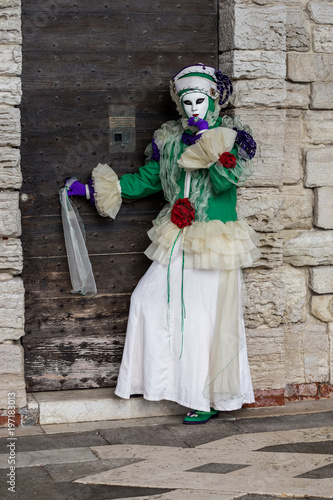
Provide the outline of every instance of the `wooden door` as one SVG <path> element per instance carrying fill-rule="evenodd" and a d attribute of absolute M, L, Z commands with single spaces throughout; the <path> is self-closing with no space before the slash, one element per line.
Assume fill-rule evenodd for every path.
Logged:
<path fill-rule="evenodd" d="M 28 201 L 22 201 L 24 264 L 23 276 L 26 289 L 26 334 L 24 339 L 27 391 L 34 391 L 115 386 L 121 358 L 131 292 L 150 264 L 143 252 L 149 243 L 146 233 L 164 202 L 162 195 L 152 196 L 134 203 L 123 205 L 115 222 L 100 217 L 87 200 L 79 200 L 79 210 L 86 228 L 88 249 L 99 293 L 93 299 L 72 294 L 62 229 L 58 192 L 66 178 L 74 175 L 83 182 L 87 181 L 93 168 L 98 162 L 111 164 L 118 174 L 135 171 L 144 163 L 144 150 L 161 122 L 178 117 L 169 95 L 169 80 L 181 67 L 199 62 L 217 66 L 218 49 L 217 36 L 217 1 L 181 0 L 156 1 L 146 0 L 24 0 L 23 5 L 23 36 L 22 165 L 24 180 L 22 192 L 28 194 Z M 136 150 L 132 152 L 118 152 L 110 149 L 109 124 L 110 105 L 126 105 L 135 109 Z"/>

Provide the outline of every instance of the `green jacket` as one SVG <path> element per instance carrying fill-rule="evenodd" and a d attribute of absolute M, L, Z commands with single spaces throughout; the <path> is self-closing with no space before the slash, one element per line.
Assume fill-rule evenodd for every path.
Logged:
<path fill-rule="evenodd" d="M 227 169 L 218 164 L 214 164 L 209 169 L 209 174 L 212 190 L 206 209 L 207 220 L 219 220 L 224 222 L 237 220 L 236 203 L 237 201 L 236 188 L 237 179 L 231 169 Z M 124 175 L 120 178 L 121 194 L 123 198 L 131 200 L 139 199 L 162 190 L 162 185 L 160 175 L 160 163 L 152 158 L 147 164 L 141 167 L 137 173 Z M 184 198 L 185 171 L 181 168 L 181 174 L 177 183 L 180 188 L 179 198 Z M 182 142 L 180 134 L 179 136 L 180 147 L 181 154 L 188 146 Z M 234 147 L 231 151 L 237 158 L 238 153 L 237 148 Z M 216 123 L 212 128 L 218 127 L 221 123 L 221 119 L 218 119 Z M 224 170 L 225 176 L 221 174 L 221 169 Z"/>

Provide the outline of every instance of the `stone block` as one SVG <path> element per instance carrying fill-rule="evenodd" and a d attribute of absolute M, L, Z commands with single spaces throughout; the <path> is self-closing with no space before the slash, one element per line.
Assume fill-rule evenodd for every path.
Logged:
<path fill-rule="evenodd" d="M 92 422 L 104 420 L 119 420 L 141 418 L 171 415 L 178 415 L 184 412 L 185 409 L 180 405 L 169 401 L 148 402 L 142 398 L 132 398 L 129 400 L 125 400 L 114 395 L 114 391 L 111 387 L 101 389 L 70 390 L 38 392 L 33 394 L 38 403 L 40 411 L 40 425 L 53 424 L 64 424 L 78 422 Z"/>
<path fill-rule="evenodd" d="M 305 384 L 300 384 L 300 386 L 298 388 L 298 392 L 300 396 L 307 397 L 313 397 L 317 395 L 318 393 L 318 387 L 316 383 L 308 384 L 309 383 Z"/>
<path fill-rule="evenodd" d="M 257 7 L 253 5 L 248 5 L 236 4 L 232 7 L 228 2 L 220 2 L 220 19 L 224 19 L 229 21 L 220 23 L 220 47 L 222 51 L 237 49 L 248 50 L 271 50 L 273 51 L 286 49 L 286 8 L 282 5 L 278 5 L 262 7 Z"/>
<path fill-rule="evenodd" d="M 322 383 L 319 388 L 320 396 L 323 398 L 328 398 L 332 397 L 333 393 L 333 385 L 331 385 L 328 383 Z"/>
<path fill-rule="evenodd" d="M 333 322 L 333 295 L 316 295 L 311 297 L 311 311 L 314 316 L 324 322 Z"/>
<path fill-rule="evenodd" d="M 282 257 L 282 253 L 283 237 L 280 233 L 257 233 L 259 239 L 258 246 L 261 252 L 261 258 L 256 261 L 251 267 L 252 268 L 258 267 L 271 269 L 282 265 L 283 261 Z"/>
<path fill-rule="evenodd" d="M 0 0 L 0 9 L 4 9 L 8 8 L 19 7 L 21 6 L 21 0 Z"/>
<path fill-rule="evenodd" d="M 314 224 L 318 227 L 326 229 L 333 229 L 333 187 L 321 187 L 314 190 L 315 197 L 314 212 Z"/>
<path fill-rule="evenodd" d="M 285 403 L 289 401 L 294 401 L 299 399 L 298 386 L 297 384 L 289 384 L 288 381 L 284 391 Z M 286 379 L 288 380 L 287 376 L 287 372 L 286 375 Z"/>
<path fill-rule="evenodd" d="M 286 384 L 298 384 L 305 383 L 304 359 L 303 346 L 303 334 L 304 324 L 286 324 L 284 327 L 284 339 L 285 361 L 285 366 Z"/>
<path fill-rule="evenodd" d="M 16 408 L 21 408 L 27 405 L 27 397 L 26 392 L 24 389 L 20 390 L 16 390 L 13 382 L 13 386 L 11 385 L 6 388 L 8 389 L 2 390 L 0 388 L 0 409 L 5 409 L 5 411 L 8 407 L 8 392 L 15 392 L 15 400 Z"/>
<path fill-rule="evenodd" d="M 305 114 L 303 123 L 304 129 L 304 138 L 307 142 L 318 145 L 323 144 L 333 144 L 333 111 L 306 111 Z"/>
<path fill-rule="evenodd" d="M 239 218 L 246 218 L 247 221 L 255 231 L 266 232 L 278 232 L 284 227 L 282 222 L 283 196 L 281 192 L 275 188 L 269 188 L 265 189 L 261 188 L 239 188 L 238 193 L 237 212 Z"/>
<path fill-rule="evenodd" d="M 236 114 L 240 119 L 243 124 L 248 124 L 252 130 L 253 136 L 257 143 L 257 151 L 254 160 L 254 174 L 247 180 L 245 185 L 249 187 L 258 186 L 258 187 L 271 186 L 277 187 L 283 184 L 284 145 L 286 114 L 286 110 L 259 109 L 240 108 L 231 112 L 231 114 Z"/>
<path fill-rule="evenodd" d="M 313 50 L 316 52 L 329 53 L 333 52 L 333 26 L 321 26 L 317 27 L 313 30 Z"/>
<path fill-rule="evenodd" d="M 236 107 L 254 107 L 258 106 L 273 107 L 283 107 L 286 99 L 286 82 L 283 80 L 269 79 L 267 80 L 259 79 L 253 80 L 239 80 L 234 82 L 234 92 L 230 100 L 231 103 Z"/>
<path fill-rule="evenodd" d="M 333 24 L 333 4 L 330 2 L 316 2 L 312 1 L 307 4 L 307 8 L 311 19 L 319 24 Z"/>
<path fill-rule="evenodd" d="M 316 382 L 327 382 L 329 379 L 329 342 L 327 329 L 326 325 L 318 324 L 307 324 L 303 331 L 303 344 L 304 360 L 305 382 L 309 383 Z"/>
<path fill-rule="evenodd" d="M 295 324 L 293 325 L 286 325 L 284 329 L 284 339 L 286 367 L 286 378 L 287 384 L 305 384 L 299 390 L 299 394 L 305 396 L 314 396 L 317 392 L 316 384 L 314 384 L 316 388 L 311 387 L 311 382 L 326 382 L 329 378 L 329 341 L 328 337 L 327 326 L 322 324 Z"/>
<path fill-rule="evenodd" d="M 328 294 L 333 293 L 333 267 L 329 266 L 324 267 L 310 268 L 310 286 L 313 291 L 318 294 Z"/>
<path fill-rule="evenodd" d="M 310 50 L 310 34 L 305 24 L 304 14 L 302 8 L 301 2 L 296 8 L 287 8 L 287 17 L 286 40 L 286 46 L 288 51 L 300 51 L 302 52 Z"/>
<path fill-rule="evenodd" d="M 247 342 L 249 363 L 254 390 L 277 389 L 285 387 L 285 365 L 284 342 L 284 334 L 282 328 L 273 328 L 262 327 L 254 329 L 247 329 Z"/>
<path fill-rule="evenodd" d="M 0 45 L 1 58 L 0 63 L 0 75 L 6 75 L 17 76 L 21 74 L 22 70 L 22 51 L 20 45 Z"/>
<path fill-rule="evenodd" d="M 7 274 L 0 274 L 0 342 L 3 342 L 7 340 L 18 340 L 24 333 L 24 292 L 23 281 L 19 277 L 14 278 Z M 0 373 L 8 373 L 6 372 L 2 372 L 0 367 Z M 2 348 L 0 343 L 0 353 Z"/>
<path fill-rule="evenodd" d="M 223 0 L 223 2 L 225 1 L 230 3 L 231 4 L 251 5 L 254 4 L 262 6 L 271 5 L 279 5 L 282 3 L 281 0 Z M 300 0 L 287 0 L 285 3 L 289 6 L 298 5 L 300 4 Z"/>
<path fill-rule="evenodd" d="M 20 168 L 20 150 L 12 148 L 0 148 L 0 188 L 5 189 L 19 189 L 22 184 L 22 176 Z"/>
<path fill-rule="evenodd" d="M 22 247 L 20 239 L 9 238 L 5 237 L 5 238 L 0 239 L 0 271 L 3 272 L 4 271 L 11 274 L 20 274 L 22 271 L 23 264 Z"/>
<path fill-rule="evenodd" d="M 284 186 L 282 190 L 284 202 L 283 207 L 282 222 L 285 229 L 311 229 L 312 225 L 313 197 L 312 189 L 306 189 L 301 185 L 295 185 L 293 186 Z"/>
<path fill-rule="evenodd" d="M 291 264 L 294 266 L 314 266 L 333 265 L 333 231 L 301 231 L 293 238 L 291 238 L 285 242 L 283 249 L 284 262 Z"/>
<path fill-rule="evenodd" d="M 0 104 L 13 105 L 19 105 L 21 101 L 21 93 L 22 95 L 21 86 L 21 79 L 17 77 L 0 77 Z"/>
<path fill-rule="evenodd" d="M 265 51 L 255 50 L 251 51 L 243 50 L 236 50 L 222 53 L 219 58 L 219 65 L 222 71 L 230 77 L 234 79 L 247 79 L 262 78 L 285 79 L 286 75 L 286 57 L 285 52 L 279 51 Z"/>
<path fill-rule="evenodd" d="M 333 109 L 333 82 L 325 82 L 321 83 L 312 83 L 311 101 L 310 106 L 312 109 Z M 332 34 L 333 37 L 333 31 Z M 333 53 L 333 47 L 332 50 Z"/>
<path fill-rule="evenodd" d="M 262 325 L 268 326 L 272 328 L 279 326 L 282 322 L 285 308 L 285 286 L 283 273 L 278 269 L 273 270 L 249 269 L 244 270 L 244 280 L 247 292 L 247 300 L 244 317 L 247 328 L 256 328 Z"/>
<path fill-rule="evenodd" d="M 306 156 L 305 174 L 304 183 L 305 186 L 310 188 L 319 187 L 333 187 L 333 147 L 326 146 L 322 148 L 314 148 L 307 151 Z"/>
<path fill-rule="evenodd" d="M 11 7 L 7 5 L 5 8 L 0 6 L 0 44 L 22 44 L 21 25 L 21 10 L 19 6 Z"/>
<path fill-rule="evenodd" d="M 2 376 L 15 375 L 23 375 L 24 371 L 24 356 L 23 349 L 22 345 L 18 344 L 6 343 L 2 343 L 0 346 L 0 380 Z"/>
<path fill-rule="evenodd" d="M 20 236 L 21 232 L 21 219 L 19 207 L 19 192 L 0 192 L 0 237 L 15 237 Z"/>
<path fill-rule="evenodd" d="M 309 99 L 310 89 L 309 84 L 303 84 L 286 81 L 286 97 L 285 106 L 288 108 L 296 108 L 307 109 L 309 104 Z"/>
<path fill-rule="evenodd" d="M 20 109 L 9 106 L 3 105 L 0 108 L 0 146 L 20 146 L 21 136 Z"/>
<path fill-rule="evenodd" d="M 0 390 L 5 390 L 11 387 L 12 387 L 14 391 L 17 390 L 24 390 L 26 386 L 25 381 L 23 376 L 23 370 L 18 374 L 12 374 L 14 373 L 6 374 L 1 374 L 0 377 Z M 0 351 L 2 346 L 5 344 L 0 344 Z"/>
<path fill-rule="evenodd" d="M 308 280 L 307 271 L 304 269 L 296 268 L 289 265 L 285 265 L 278 270 L 283 278 L 285 288 L 284 293 L 284 300 L 285 304 L 283 318 L 283 323 L 290 323 L 305 322 L 306 318 L 307 306 Z"/>
<path fill-rule="evenodd" d="M 330 374 L 330 384 L 333 385 L 333 323 L 329 323 L 328 325 L 329 345 L 330 346 L 329 351 L 329 356 Z"/>
<path fill-rule="evenodd" d="M 290 52 L 288 55 L 287 60 L 287 74 L 289 79 L 295 82 L 333 81 L 333 62 L 331 54 L 321 54 L 317 53 L 313 54 L 308 53 L 304 54 Z"/>
<path fill-rule="evenodd" d="M 286 113 L 285 132 L 284 139 L 284 154 L 283 177 L 283 184 L 294 184 L 300 181 L 302 169 L 301 158 L 301 112 L 298 110 L 287 110 Z"/>

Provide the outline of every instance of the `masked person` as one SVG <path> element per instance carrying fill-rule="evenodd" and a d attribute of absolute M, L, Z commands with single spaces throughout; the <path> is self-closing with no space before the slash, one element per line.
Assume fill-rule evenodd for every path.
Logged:
<path fill-rule="evenodd" d="M 211 67 L 199 63 L 182 69 L 171 81 L 171 95 L 181 116 L 180 120 L 165 122 L 154 134 L 152 143 L 146 150 L 147 162 L 137 173 L 124 175 L 119 178 L 108 165 L 99 164 L 92 172 L 92 179 L 87 186 L 75 181 L 68 191 L 68 195 L 83 195 L 93 198 L 100 215 L 115 218 L 121 205 L 122 199 L 135 200 L 163 190 L 167 204 L 157 217 L 148 233 L 151 243 L 145 253 L 153 262 L 132 294 L 124 351 L 115 394 L 126 399 L 136 393 L 151 401 L 170 400 L 192 409 L 182 421 L 187 424 L 205 423 L 221 411 L 235 410 L 254 400 L 247 355 L 241 296 L 241 268 L 252 264 L 260 255 L 255 243 L 255 233 L 244 220 L 238 220 L 236 210 L 236 185 L 241 185 L 252 172 L 252 159 L 257 148 L 249 127 L 243 127 L 237 118 L 228 116 L 220 117 L 220 110 L 232 92 L 232 84 L 228 77 Z"/>

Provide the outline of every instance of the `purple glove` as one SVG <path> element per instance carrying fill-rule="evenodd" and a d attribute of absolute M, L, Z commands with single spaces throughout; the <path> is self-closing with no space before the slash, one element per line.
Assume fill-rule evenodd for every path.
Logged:
<path fill-rule="evenodd" d="M 248 156 L 250 160 L 251 159 L 255 156 L 257 147 L 255 140 L 253 139 L 251 135 L 244 130 L 239 130 L 235 127 L 233 128 L 237 133 L 235 143 L 243 149 Z"/>
<path fill-rule="evenodd" d="M 68 196 L 86 196 L 86 189 L 85 185 L 76 180 L 76 181 L 73 182 L 67 190 Z"/>
<path fill-rule="evenodd" d="M 188 119 L 188 125 L 190 126 L 194 126 L 198 127 L 199 131 L 199 132 L 203 132 L 204 130 L 208 130 L 209 128 L 208 122 L 200 118 L 192 117 Z"/>
<path fill-rule="evenodd" d="M 90 178 L 87 185 L 83 184 L 76 180 L 68 187 L 67 192 L 68 196 L 85 196 L 86 198 L 90 200 L 91 205 L 95 205 L 94 192 L 93 184 L 91 179 Z"/>

